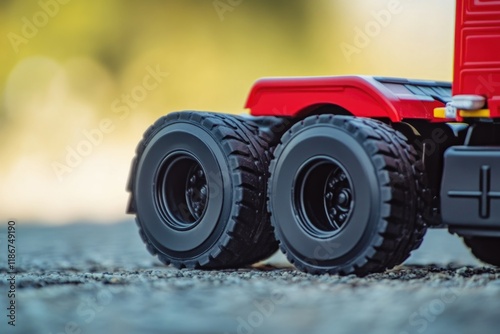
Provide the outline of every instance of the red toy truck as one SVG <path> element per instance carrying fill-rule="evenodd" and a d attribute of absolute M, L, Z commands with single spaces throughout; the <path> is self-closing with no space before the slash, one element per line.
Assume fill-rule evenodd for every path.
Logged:
<path fill-rule="evenodd" d="M 238 116 L 190 111 L 167 114 L 146 131 L 133 160 L 128 189 L 131 194 L 127 213 L 135 214 L 141 236 L 149 251 L 165 263 L 181 268 L 224 268 L 248 265 L 267 258 L 280 247 L 297 269 L 317 274 L 323 273 L 364 275 L 385 270 L 401 263 L 420 245 L 428 227 L 444 227 L 461 237 L 479 259 L 494 265 L 500 265 L 500 0 L 457 0 L 454 83 L 360 76 L 261 79 L 254 85 L 246 105 L 252 116 Z"/>

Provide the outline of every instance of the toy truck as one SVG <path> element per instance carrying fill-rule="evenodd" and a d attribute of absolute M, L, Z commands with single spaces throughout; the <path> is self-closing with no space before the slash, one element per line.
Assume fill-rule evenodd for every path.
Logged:
<path fill-rule="evenodd" d="M 253 264 L 270 256 L 280 247 L 291 263 L 300 270 L 315 274 L 364 275 L 385 270 L 401 263 L 421 244 L 427 228 L 442 227 L 462 237 L 475 256 L 486 263 L 500 266 L 500 0 L 457 0 L 454 83 L 367 76 L 351 76 L 260 79 L 253 87 L 246 103 L 251 115 L 239 116 L 193 111 L 171 113 L 161 118 L 146 131 L 133 159 L 128 186 L 130 197 L 127 212 L 135 215 L 140 234 L 149 251 L 163 262 L 181 268 L 233 268 Z"/>

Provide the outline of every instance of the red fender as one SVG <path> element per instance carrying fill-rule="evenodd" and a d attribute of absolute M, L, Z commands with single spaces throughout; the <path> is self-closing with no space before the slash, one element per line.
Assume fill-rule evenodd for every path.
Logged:
<path fill-rule="evenodd" d="M 257 81 L 254 85 L 248 98 L 246 106 L 254 116 L 287 116 L 292 117 L 305 114 L 315 107 L 323 105 L 335 105 L 345 109 L 354 116 L 372 118 L 388 118 L 394 122 L 398 122 L 405 118 L 422 119 L 442 121 L 434 118 L 433 113 L 434 108 L 444 106 L 447 99 L 451 98 L 451 87 L 449 83 L 363 76 L 339 76 L 335 77 L 274 78 L 267 78 Z"/>

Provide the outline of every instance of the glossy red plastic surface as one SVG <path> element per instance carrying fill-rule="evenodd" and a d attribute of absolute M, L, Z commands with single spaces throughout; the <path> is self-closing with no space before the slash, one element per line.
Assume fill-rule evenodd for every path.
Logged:
<path fill-rule="evenodd" d="M 500 0 L 457 0 L 456 32 L 455 39 L 455 54 L 453 95 L 464 94 L 471 94 L 482 95 L 488 98 L 488 108 L 491 112 L 491 117 L 500 117 Z"/>
<path fill-rule="evenodd" d="M 340 76 L 336 77 L 273 78 L 262 79 L 256 82 L 252 89 L 246 104 L 246 108 L 250 109 L 252 116 L 296 116 L 323 105 L 335 105 L 358 117 L 381 118 L 388 118 L 397 123 L 405 118 L 414 119 L 425 119 L 439 121 L 434 119 L 433 114 L 434 108 L 444 106 L 444 103 L 427 96 L 414 94 L 406 88 L 404 83 L 405 79 L 393 79 L 394 83 L 388 82 L 382 82 L 373 77 L 365 76 Z M 424 85 L 430 82 L 421 81 Z"/>

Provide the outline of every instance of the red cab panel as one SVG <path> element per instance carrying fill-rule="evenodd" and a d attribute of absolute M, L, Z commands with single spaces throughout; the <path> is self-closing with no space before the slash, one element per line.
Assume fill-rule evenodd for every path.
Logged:
<path fill-rule="evenodd" d="M 459 0 L 457 4 L 456 33 L 455 40 L 455 55 L 454 76 L 453 95 L 468 94 L 481 95 L 487 97 L 490 111 L 492 117 L 500 117 L 500 0 Z"/>

